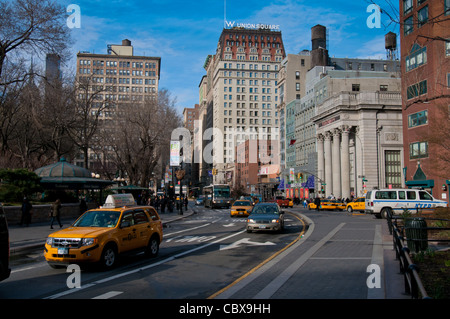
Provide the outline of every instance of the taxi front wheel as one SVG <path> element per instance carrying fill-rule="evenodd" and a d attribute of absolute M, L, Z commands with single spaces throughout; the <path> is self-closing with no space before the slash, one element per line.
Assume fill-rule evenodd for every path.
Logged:
<path fill-rule="evenodd" d="M 100 265 L 105 269 L 109 269 L 114 267 L 116 263 L 118 256 L 117 250 L 115 246 L 111 244 L 109 244 L 104 248 L 100 261 Z"/>

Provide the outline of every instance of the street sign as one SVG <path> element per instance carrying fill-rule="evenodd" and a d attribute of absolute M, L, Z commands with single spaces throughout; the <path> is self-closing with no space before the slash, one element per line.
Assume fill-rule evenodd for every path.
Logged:
<path fill-rule="evenodd" d="M 171 141 L 170 144 L 170 166 L 179 166 L 180 164 L 180 141 Z"/>

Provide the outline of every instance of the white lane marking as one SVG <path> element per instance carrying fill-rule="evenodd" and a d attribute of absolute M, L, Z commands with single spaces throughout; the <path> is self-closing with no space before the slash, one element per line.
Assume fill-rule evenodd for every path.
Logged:
<path fill-rule="evenodd" d="M 109 292 L 108 292 L 104 294 L 97 296 L 91 299 L 109 299 L 114 297 L 123 293 L 124 292 L 115 291 L 111 291 Z"/>
<path fill-rule="evenodd" d="M 250 238 L 244 238 L 242 239 L 237 241 L 229 245 L 220 245 L 220 250 L 227 250 L 239 247 L 243 245 L 263 246 L 272 245 L 276 245 L 275 243 L 267 241 L 263 243 L 262 242 L 258 242 L 250 241 Z"/>

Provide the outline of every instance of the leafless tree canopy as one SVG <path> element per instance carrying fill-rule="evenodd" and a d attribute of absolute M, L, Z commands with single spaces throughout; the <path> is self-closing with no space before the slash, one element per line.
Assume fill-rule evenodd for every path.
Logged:
<path fill-rule="evenodd" d="M 102 136 L 103 152 L 104 156 L 107 156 L 109 150 L 114 155 L 107 157 L 116 163 L 116 167 L 123 173 L 126 174 L 132 184 L 139 185 L 143 187 L 147 187 L 158 164 L 163 152 L 168 152 L 168 147 L 172 130 L 181 125 L 181 119 L 174 106 L 174 101 L 167 90 L 161 90 L 157 100 L 150 100 L 137 103 L 125 103 L 118 106 L 118 110 L 114 114 L 113 120 L 109 123 L 105 123 Z"/>

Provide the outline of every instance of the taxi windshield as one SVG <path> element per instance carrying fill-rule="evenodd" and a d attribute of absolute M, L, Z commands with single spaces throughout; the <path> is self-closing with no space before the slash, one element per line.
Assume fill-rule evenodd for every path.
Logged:
<path fill-rule="evenodd" d="M 248 201 L 238 201 L 234 202 L 233 206 L 251 206 L 251 203 Z"/>
<path fill-rule="evenodd" d="M 107 227 L 112 228 L 116 227 L 118 221 L 120 216 L 120 212 L 114 211 L 88 211 L 79 218 L 73 225 L 75 227 Z"/>

